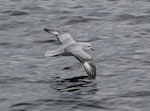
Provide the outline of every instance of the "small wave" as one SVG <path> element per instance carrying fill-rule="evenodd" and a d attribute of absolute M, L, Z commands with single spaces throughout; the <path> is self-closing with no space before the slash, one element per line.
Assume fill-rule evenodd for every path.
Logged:
<path fill-rule="evenodd" d="M 98 19 L 92 18 L 85 18 L 80 16 L 77 16 L 73 17 L 67 19 L 71 19 L 64 24 L 71 24 L 84 23 L 92 21 L 98 21 Z"/>
<path fill-rule="evenodd" d="M 127 93 L 122 95 L 121 97 L 145 97 L 150 96 L 150 91 L 131 91 L 127 92 Z"/>
<path fill-rule="evenodd" d="M 128 25 L 129 24 L 130 25 L 139 24 L 146 23 L 150 23 L 150 15 L 138 15 L 126 14 L 122 14 L 124 15 L 119 15 L 112 20 L 112 21 L 119 22 L 125 21 L 129 21 Z"/>
<path fill-rule="evenodd" d="M 26 15 L 30 13 L 26 11 L 17 10 L 15 11 L 9 10 L 1 12 L 4 13 L 6 13 L 13 16 L 17 16 Z"/>
<path fill-rule="evenodd" d="M 30 103 L 18 103 L 13 105 L 10 107 L 14 107 L 23 106 L 29 106 L 33 104 Z"/>
<path fill-rule="evenodd" d="M 87 16 L 92 16 L 101 17 L 105 17 L 111 15 L 109 14 L 113 14 L 109 12 L 94 12 L 92 13 L 91 13 Z"/>
<path fill-rule="evenodd" d="M 24 44 L 9 43 L 2 42 L 4 43 L 0 43 L 0 46 L 7 48 L 22 48 L 28 46 Z"/>
<path fill-rule="evenodd" d="M 48 43 L 58 43 L 57 40 L 40 40 L 38 41 L 34 41 L 34 43 L 41 43 L 39 44 Z"/>
<path fill-rule="evenodd" d="M 14 29 L 18 28 L 23 27 L 28 24 L 26 23 L 28 22 L 24 21 L 18 20 L 20 21 L 12 21 L 5 23 L 0 24 L 0 30 L 5 30 Z"/>

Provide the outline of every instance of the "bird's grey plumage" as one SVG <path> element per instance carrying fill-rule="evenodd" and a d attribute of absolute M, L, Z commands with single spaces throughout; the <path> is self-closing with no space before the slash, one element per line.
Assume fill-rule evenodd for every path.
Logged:
<path fill-rule="evenodd" d="M 74 43 L 75 43 L 75 42 L 69 33 L 66 33 L 53 30 L 49 29 L 44 29 L 45 31 L 51 34 L 56 36 L 59 42 L 63 44 Z"/>
<path fill-rule="evenodd" d="M 67 54 L 68 56 L 68 54 L 73 56 L 77 59 L 82 63 L 83 63 L 83 66 L 85 70 L 88 75 L 89 79 L 95 79 L 96 75 L 96 68 L 93 62 L 92 57 L 85 52 L 86 49 L 84 48 L 91 49 L 92 49 L 90 44 L 88 43 L 79 43 L 74 41 L 70 34 L 57 31 L 49 29 L 43 29 L 47 32 L 56 36 L 58 40 L 62 45 L 63 46 L 55 50 L 50 51 L 46 51 L 45 56 L 54 56 L 63 54 Z"/>
<path fill-rule="evenodd" d="M 63 48 L 58 48 L 58 49 L 50 51 L 46 51 L 45 56 L 48 56 L 46 57 L 50 56 L 52 56 L 50 57 L 60 55 L 64 53 L 65 53 Z"/>

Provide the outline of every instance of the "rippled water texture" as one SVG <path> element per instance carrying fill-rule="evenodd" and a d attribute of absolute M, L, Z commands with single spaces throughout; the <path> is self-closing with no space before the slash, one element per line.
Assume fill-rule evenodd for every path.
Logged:
<path fill-rule="evenodd" d="M 0 0 L 0 7 L 0 111 L 150 111 L 150 0 Z M 95 81 L 88 80 L 87 76 L 81 64 L 73 57 L 45 57 L 44 54 L 46 50 L 52 50 L 58 48 L 59 45 L 54 36 L 50 35 L 43 30 L 43 28 L 50 28 L 70 32 L 75 40 L 80 41 L 86 41 L 91 42 L 96 51 L 94 52 L 87 52 L 94 58 L 97 69 L 97 77 Z"/>

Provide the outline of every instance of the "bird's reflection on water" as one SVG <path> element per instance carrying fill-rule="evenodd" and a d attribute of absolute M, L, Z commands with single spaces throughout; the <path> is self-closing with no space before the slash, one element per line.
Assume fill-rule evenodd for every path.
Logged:
<path fill-rule="evenodd" d="M 97 85 L 94 81 L 90 80 L 88 80 L 88 76 L 77 76 L 79 77 L 75 77 L 64 79 L 59 78 L 59 77 L 54 79 L 53 82 L 53 83 L 52 87 L 56 90 L 62 92 L 76 92 L 80 93 L 84 92 L 84 94 L 86 93 L 91 94 L 89 93 L 93 93 L 99 89 L 96 89 L 96 85 Z"/>

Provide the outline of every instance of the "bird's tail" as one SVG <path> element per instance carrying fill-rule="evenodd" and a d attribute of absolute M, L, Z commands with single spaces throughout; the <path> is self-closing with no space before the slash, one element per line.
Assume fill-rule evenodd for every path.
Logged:
<path fill-rule="evenodd" d="M 62 33 L 60 32 L 55 30 L 43 28 L 45 29 L 43 30 L 51 34 L 56 36 Z"/>

